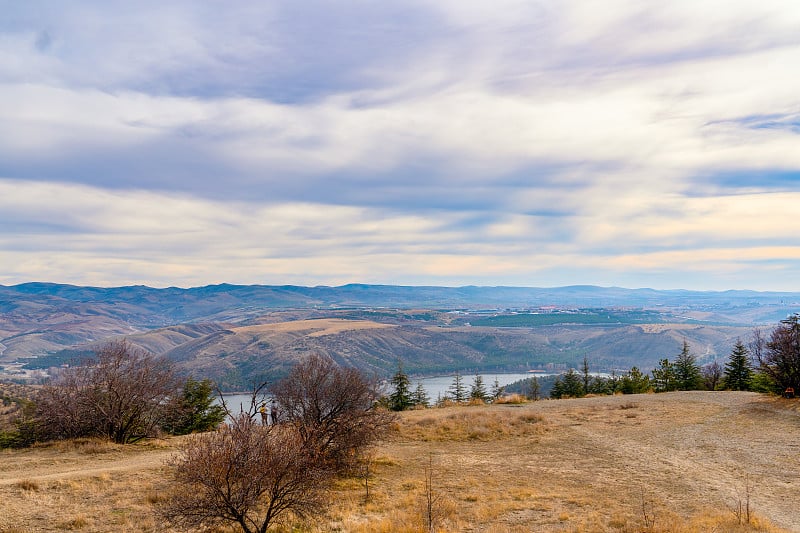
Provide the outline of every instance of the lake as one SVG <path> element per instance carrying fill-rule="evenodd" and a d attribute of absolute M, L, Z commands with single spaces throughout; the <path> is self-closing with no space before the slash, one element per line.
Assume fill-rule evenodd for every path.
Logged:
<path fill-rule="evenodd" d="M 445 375 L 445 376 L 410 378 L 412 392 L 416 389 L 418 382 L 422 384 L 430 399 L 431 403 L 435 403 L 440 396 L 444 397 L 453 382 L 455 374 Z M 535 376 L 540 377 L 554 374 L 546 373 L 485 373 L 481 374 L 487 394 L 490 392 L 495 380 L 502 386 L 525 379 Z M 250 394 L 225 394 L 225 401 L 232 412 L 239 412 L 241 405 L 246 410 L 250 404 Z M 475 374 L 461 374 L 465 389 L 468 394 L 474 380 Z M 387 382 L 384 390 L 388 395 L 391 391 L 391 385 Z"/>
<path fill-rule="evenodd" d="M 411 378 L 411 391 L 413 392 L 416 388 L 418 383 L 422 383 L 423 387 L 426 391 L 432 403 L 436 402 L 439 397 L 444 397 L 454 380 L 455 374 L 433 377 Z M 536 376 L 540 377 L 553 374 L 537 373 L 483 373 L 485 374 L 478 374 L 482 376 L 485 389 L 489 394 L 496 378 L 499 386 L 504 386 L 514 382 Z M 475 374 L 461 374 L 462 381 L 468 394 L 475 378 Z"/>

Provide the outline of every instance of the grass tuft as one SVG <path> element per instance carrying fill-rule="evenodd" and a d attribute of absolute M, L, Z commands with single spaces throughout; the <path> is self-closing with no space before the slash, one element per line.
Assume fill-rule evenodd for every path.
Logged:
<path fill-rule="evenodd" d="M 18 488 L 25 491 L 39 491 L 41 486 L 35 481 L 27 479 L 23 479 L 13 484 Z"/>

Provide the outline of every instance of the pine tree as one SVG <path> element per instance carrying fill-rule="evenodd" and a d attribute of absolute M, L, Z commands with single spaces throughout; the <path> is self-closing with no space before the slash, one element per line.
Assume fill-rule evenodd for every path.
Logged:
<path fill-rule="evenodd" d="M 467 398 L 467 392 L 460 372 L 456 371 L 453 382 L 448 390 L 448 398 L 453 401 L 457 403 L 462 403 L 466 402 Z"/>
<path fill-rule="evenodd" d="M 724 373 L 725 388 L 732 390 L 750 390 L 753 371 L 750 361 L 749 351 L 738 338 L 734 347 L 725 366 Z"/>
<path fill-rule="evenodd" d="M 674 364 L 674 373 L 678 390 L 697 390 L 702 388 L 702 376 L 700 368 L 696 361 L 696 357 L 689 352 L 689 347 L 688 342 L 684 339 L 682 351 L 677 357 Z"/>
<path fill-rule="evenodd" d="M 674 367 L 672 363 L 667 358 L 660 360 L 659 367 L 652 370 L 654 388 L 656 392 L 667 392 L 677 390 L 677 385 Z"/>
<path fill-rule="evenodd" d="M 551 398 L 558 399 L 562 398 L 564 395 L 564 384 L 560 375 L 555 380 L 551 388 L 550 395 Z"/>
<path fill-rule="evenodd" d="M 590 382 L 591 380 L 588 359 L 585 355 L 582 364 L 583 389 L 583 395 L 590 394 Z"/>
<path fill-rule="evenodd" d="M 423 386 L 422 382 L 417 382 L 417 385 L 412 397 L 413 404 L 416 406 L 421 406 L 426 408 L 430 406 L 430 399 L 427 392 Z"/>
<path fill-rule="evenodd" d="M 569 369 L 566 373 L 557 378 L 551 391 L 551 398 L 558 398 L 567 397 L 576 398 L 584 396 L 583 392 L 584 386 L 580 374 L 573 369 Z"/>
<path fill-rule="evenodd" d="M 473 381 L 470 391 L 470 399 L 478 401 L 485 402 L 490 398 L 483 383 L 483 379 L 481 375 L 476 374 Z"/>
<path fill-rule="evenodd" d="M 505 387 L 500 385 L 498 379 L 495 377 L 491 390 L 491 398 L 494 403 L 503 395 Z"/>
<path fill-rule="evenodd" d="M 402 411 L 408 409 L 414 404 L 410 389 L 410 381 L 407 374 L 403 370 L 401 364 L 398 364 L 398 369 L 391 380 L 394 390 L 389 398 L 389 408 L 394 411 Z"/>
<path fill-rule="evenodd" d="M 650 389 L 651 385 L 649 375 L 643 374 L 635 365 L 630 371 L 623 374 L 618 383 L 618 390 L 624 394 L 634 394 L 645 393 Z"/>

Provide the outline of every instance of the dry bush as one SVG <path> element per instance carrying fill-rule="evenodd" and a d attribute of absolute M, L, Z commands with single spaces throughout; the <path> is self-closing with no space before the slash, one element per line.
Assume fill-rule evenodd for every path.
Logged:
<path fill-rule="evenodd" d="M 179 395 L 180 386 L 169 362 L 132 346 L 126 341 L 111 341 L 97 350 L 95 358 L 82 361 L 80 365 L 64 369 L 47 385 L 40 390 L 36 400 L 35 429 L 37 439 L 52 440 L 92 436 L 102 436 L 121 444 L 131 443 L 157 434 L 165 418 L 170 399 Z"/>
<path fill-rule="evenodd" d="M 89 521 L 84 515 L 80 515 L 65 521 L 60 522 L 55 526 L 59 529 L 68 530 L 77 530 L 85 528 L 89 525 Z"/>
<path fill-rule="evenodd" d="M 199 528 L 218 525 L 235 524 L 245 533 L 265 532 L 270 526 L 289 515 L 302 517 L 320 512 L 325 502 L 325 493 L 335 473 L 329 469 L 324 457 L 316 454 L 316 450 L 307 448 L 293 426 L 284 424 L 265 426 L 259 424 L 244 413 L 215 432 L 190 436 L 177 456 L 169 462 L 175 486 L 168 498 L 158 504 L 158 511 L 171 522 L 182 527 Z"/>
<path fill-rule="evenodd" d="M 120 445 L 114 443 L 108 440 L 100 438 L 79 438 L 59 443 L 59 445 L 72 448 L 79 453 L 90 455 L 95 455 L 106 454 L 120 451 Z"/>
<path fill-rule="evenodd" d="M 376 406 L 381 394 L 377 380 L 368 377 L 358 369 L 338 366 L 331 360 L 318 355 L 312 355 L 292 368 L 289 374 L 270 389 L 279 406 L 279 422 L 294 426 L 305 447 L 326 458 L 340 473 L 357 466 L 360 455 L 370 446 L 385 435 L 395 419 L 394 414 Z"/>
<path fill-rule="evenodd" d="M 41 486 L 35 481 L 27 479 L 23 479 L 13 484 L 18 488 L 25 491 L 39 491 Z"/>
<path fill-rule="evenodd" d="M 528 403 L 529 400 L 522 394 L 508 394 L 500 397 L 492 403 L 497 404 L 519 404 Z"/>

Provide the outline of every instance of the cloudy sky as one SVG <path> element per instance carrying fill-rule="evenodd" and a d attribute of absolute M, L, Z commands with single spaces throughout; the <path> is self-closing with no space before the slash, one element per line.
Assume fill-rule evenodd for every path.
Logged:
<path fill-rule="evenodd" d="M 553 286 L 577 284 L 655 288 L 800 290 L 800 5 L 794 0 L 698 0 L 669 2 L 570 0 L 404 0 L 301 0 L 258 2 L 81 0 L 62 2 L 0 0 L 0 284 L 47 281 L 94 285 L 195 286 L 221 282 L 312 285 L 354 283 Z"/>

